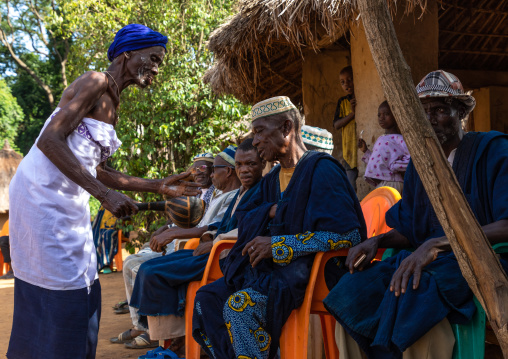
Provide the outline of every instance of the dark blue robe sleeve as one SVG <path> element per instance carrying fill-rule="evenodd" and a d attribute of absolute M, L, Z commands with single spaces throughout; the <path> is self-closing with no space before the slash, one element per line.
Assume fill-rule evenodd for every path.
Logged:
<path fill-rule="evenodd" d="M 485 206 L 492 209 L 490 216 L 494 222 L 504 219 L 508 219 L 508 141 L 505 136 L 491 140 L 487 149 L 483 154 L 484 157 L 482 162 L 486 164 L 481 177 L 486 178 L 488 182 L 487 190 L 489 191 L 488 195 L 486 199 L 490 202 L 490 206 Z"/>
<path fill-rule="evenodd" d="M 317 162 L 312 178 L 312 187 L 308 203 L 305 210 L 306 218 L 304 226 L 305 232 L 292 235 L 282 235 L 272 236 L 272 251 L 274 262 L 280 265 L 285 265 L 302 256 L 320 251 L 336 250 L 342 248 L 348 248 L 361 242 L 361 236 L 359 230 L 361 226 L 355 206 L 355 195 L 351 189 L 344 171 L 331 161 L 324 159 Z"/>
<path fill-rule="evenodd" d="M 407 238 L 410 239 L 413 235 L 414 226 L 413 221 L 414 201 L 417 177 L 417 173 L 412 161 L 411 159 L 404 177 L 404 184 L 402 196 L 402 199 L 389 209 L 385 216 L 387 225 L 396 230 Z"/>
<path fill-rule="evenodd" d="M 207 229 L 208 231 L 212 231 L 217 229 L 220 228 L 222 222 L 214 222 L 216 223 L 209 224 Z"/>

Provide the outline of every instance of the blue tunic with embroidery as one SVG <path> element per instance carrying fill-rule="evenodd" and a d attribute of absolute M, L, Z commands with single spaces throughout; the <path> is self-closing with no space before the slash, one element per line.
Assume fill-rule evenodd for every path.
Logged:
<path fill-rule="evenodd" d="M 238 208 L 236 213 L 239 220 L 239 239 L 227 257 L 223 268 L 224 278 L 201 289 L 196 298 L 193 325 L 193 335 L 211 356 L 217 358 L 232 357 L 229 336 L 223 332 L 227 306 L 222 316 L 223 308 L 211 307 L 213 302 L 224 304 L 226 298 L 237 291 L 241 297 L 258 296 L 257 302 L 263 301 L 264 330 L 272 339 L 267 352 L 257 357 L 275 357 L 282 328 L 292 310 L 300 306 L 303 300 L 314 257 L 313 253 L 324 250 L 346 248 L 359 243 L 366 238 L 366 228 L 359 202 L 340 164 L 330 156 L 321 152 L 308 151 L 300 160 L 286 190 L 281 195 L 279 180 L 280 166 L 273 169 L 262 181 L 260 192 L 246 205 Z M 242 256 L 242 251 L 246 244 L 257 236 L 271 236 L 273 259 L 265 259 L 254 268 L 250 265 L 249 256 Z M 274 203 L 278 205 L 275 218 L 269 219 L 269 212 Z M 241 352 L 235 347 L 236 355 L 253 356 L 252 352 Z M 260 351 L 268 349 L 261 344 Z"/>
<path fill-rule="evenodd" d="M 401 353 L 446 317 L 453 323 L 467 323 L 475 312 L 472 293 L 463 277 L 453 252 L 441 252 L 437 259 L 424 268 L 418 289 L 414 290 L 409 285 L 404 295 L 396 297 L 389 289 L 391 278 L 402 261 L 412 253 L 402 250 L 398 255 L 381 262 L 376 262 L 367 270 L 343 276 L 324 301 L 326 307 L 355 339 L 370 358 L 402 358 Z M 486 133 L 467 133 L 457 148 L 453 164 L 453 169 L 466 198 L 481 226 L 508 218 L 508 136 L 493 131 Z M 428 239 L 445 236 L 420 179 L 411 161 L 406 172 L 402 199 L 388 211 L 386 217 L 388 225 L 407 237 L 415 249 Z M 501 260 L 503 267 L 507 269 L 508 262 Z"/>

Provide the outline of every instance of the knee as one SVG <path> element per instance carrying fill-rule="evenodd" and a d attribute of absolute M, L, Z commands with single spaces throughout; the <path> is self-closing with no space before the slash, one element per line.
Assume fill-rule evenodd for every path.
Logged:
<path fill-rule="evenodd" d="M 236 317 L 246 315 L 250 312 L 249 308 L 256 305 L 252 299 L 250 294 L 246 291 L 238 291 L 229 297 L 225 304 L 223 309 L 224 319 L 230 320 L 232 315 Z"/>
<path fill-rule="evenodd" d="M 206 292 L 208 291 L 199 290 L 197 291 L 194 302 L 194 312 L 201 316 L 202 314 L 203 316 L 203 312 L 202 307 L 203 309 L 202 303 L 211 303 L 211 301 L 213 297 L 212 293 Z"/>

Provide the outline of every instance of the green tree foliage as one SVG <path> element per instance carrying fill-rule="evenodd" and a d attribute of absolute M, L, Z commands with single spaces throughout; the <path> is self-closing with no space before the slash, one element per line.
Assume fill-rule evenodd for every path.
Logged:
<path fill-rule="evenodd" d="M 5 78 L 25 115 L 16 142 L 22 153 L 26 154 L 33 144 L 45 121 L 56 105 L 57 101 L 67 84 L 66 66 L 72 40 L 72 33 L 66 30 L 66 23 L 57 4 L 53 1 L 45 0 L 5 0 L 0 2 L 0 74 Z"/>
<path fill-rule="evenodd" d="M 202 83 L 203 74 L 212 65 L 213 57 L 204 44 L 210 34 L 233 13 L 234 0 L 42 0 L 12 0 L 0 3 L 2 39 L 0 73 L 8 77 L 8 82 L 25 112 L 25 120 L 18 139 L 25 153 L 33 143 L 47 117 L 56 105 L 68 78 L 70 82 L 88 70 L 103 71 L 108 68 L 107 50 L 118 30 L 129 23 L 143 24 L 168 36 L 167 52 L 159 75 L 151 86 L 144 90 L 132 86 L 122 93 L 117 133 L 123 144 L 109 163 L 116 169 L 135 176 L 151 178 L 161 178 L 188 168 L 194 155 L 203 152 L 217 152 L 235 140 L 240 132 L 247 131 L 242 120 L 249 110 L 232 97 L 220 97 L 213 94 L 208 86 Z M 134 217 L 133 225 L 152 230 L 157 226 L 156 215 L 145 213 Z M 139 201 L 161 200 L 156 194 L 131 194 Z M 92 208 L 98 204 L 91 200 Z M 52 103 L 50 93 L 55 97 Z"/>
<path fill-rule="evenodd" d="M 212 55 L 205 46 L 205 42 L 211 32 L 221 24 L 233 11 L 233 0 L 145 0 L 141 1 L 125 0 L 111 0 L 104 3 L 93 0 L 65 1 L 60 6 L 74 34 L 73 50 L 69 56 L 68 68 L 72 71 L 72 79 L 89 69 L 106 70 L 109 65 L 106 52 L 117 30 L 130 23 L 141 23 L 168 36 L 167 51 L 163 65 L 154 83 L 145 91 L 132 86 L 122 93 L 117 133 L 123 144 L 114 156 L 112 164 L 116 169 L 132 175 L 151 178 L 160 178 L 186 169 L 191 163 L 191 159 L 195 154 L 205 152 L 217 152 L 235 140 L 239 133 L 247 130 L 242 124 L 243 117 L 248 113 L 248 109 L 233 98 L 215 96 L 207 85 L 203 84 L 202 77 L 213 61 Z M 158 217 L 144 213 L 134 218 L 134 225 L 153 231 L 161 222 L 153 221 Z M 156 194 L 135 194 L 135 198 L 140 201 L 161 200 Z"/>
<path fill-rule="evenodd" d="M 11 93 L 9 88 L 4 80 L 0 80 L 0 143 L 3 143 L 5 139 L 9 140 L 11 147 L 16 148 L 14 145 L 14 139 L 17 133 L 18 127 L 23 118 L 23 112 L 21 108 L 18 104 L 15 97 Z"/>

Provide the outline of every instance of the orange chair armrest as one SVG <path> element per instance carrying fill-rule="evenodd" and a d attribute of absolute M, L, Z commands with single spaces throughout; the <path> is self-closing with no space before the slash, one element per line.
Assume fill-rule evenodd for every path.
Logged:
<path fill-rule="evenodd" d="M 189 239 L 185 244 L 184 249 L 196 249 L 200 243 L 200 238 L 191 238 L 193 239 Z"/>
<path fill-rule="evenodd" d="M 236 240 L 222 240 L 216 243 L 215 243 L 211 251 L 203 277 L 202 281 L 202 285 L 205 285 L 222 277 L 223 276 L 219 265 L 219 260 L 220 254 L 223 250 L 232 248 L 236 242 Z"/>

